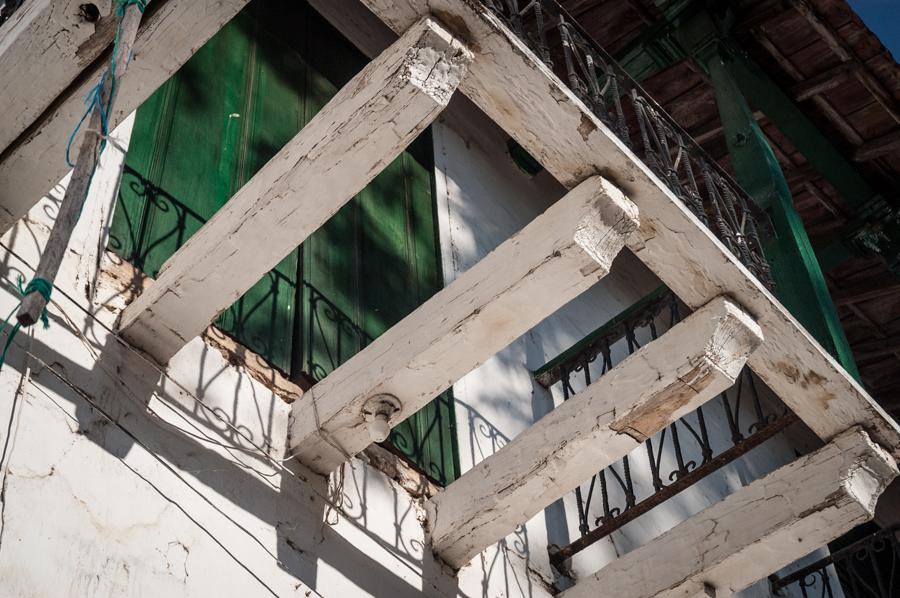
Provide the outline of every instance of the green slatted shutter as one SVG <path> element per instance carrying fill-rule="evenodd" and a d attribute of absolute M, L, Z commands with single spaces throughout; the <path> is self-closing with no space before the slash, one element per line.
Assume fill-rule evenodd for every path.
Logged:
<path fill-rule="evenodd" d="M 304 3 L 256 2 L 225 27 L 139 109 L 111 234 L 110 248 L 154 277 L 165 261 L 290 139 L 366 63 L 360 54 Z M 216 324 L 284 372 L 321 379 L 441 288 L 439 249 L 435 228 L 432 144 L 427 132 L 354 199 L 223 314 Z M 449 392 L 396 428 L 392 444 L 438 482 L 448 483 L 458 476 L 452 397 Z"/>

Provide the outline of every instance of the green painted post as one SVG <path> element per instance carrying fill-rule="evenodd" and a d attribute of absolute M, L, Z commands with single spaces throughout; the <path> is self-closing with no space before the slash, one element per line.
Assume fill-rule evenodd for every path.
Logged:
<path fill-rule="evenodd" d="M 730 70 L 730 63 L 726 62 L 718 51 L 713 51 L 704 59 L 715 90 L 718 108 L 737 179 L 744 189 L 769 213 L 776 237 L 766 245 L 765 252 L 771 265 L 778 297 L 787 308 L 825 348 L 858 380 L 859 374 L 836 310 L 829 294 L 823 274 L 801 220 L 793 206 L 792 197 L 783 173 L 771 148 L 756 121 Z"/>

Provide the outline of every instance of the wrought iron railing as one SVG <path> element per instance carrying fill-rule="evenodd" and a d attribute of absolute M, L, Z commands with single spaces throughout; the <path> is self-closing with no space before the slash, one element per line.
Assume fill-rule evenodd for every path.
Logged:
<path fill-rule="evenodd" d="M 784 577 L 770 576 L 771 591 L 775 596 L 800 595 L 807 597 L 833 598 L 843 596 L 847 598 L 900 598 L 900 543 L 898 539 L 900 524 L 870 535 L 818 561 Z"/>
<path fill-rule="evenodd" d="M 553 0 L 480 0 L 486 7 L 497 16 L 545 62 L 610 130 L 637 154 L 667 185 L 670 189 L 728 248 L 764 285 L 773 287 L 769 266 L 762 251 L 760 223 L 768 223 L 766 216 L 737 184 L 611 57 Z"/>
<path fill-rule="evenodd" d="M 580 537 L 565 547 L 552 547 L 550 559 L 554 565 L 563 570 L 566 560 L 755 448 L 797 420 L 796 414 L 781 406 L 773 408 L 760 396 L 760 384 L 749 369 L 745 369 L 732 389 L 670 425 L 645 442 L 645 447 L 623 458 L 620 462 L 602 470 L 574 491 L 578 513 Z M 536 372 L 535 379 L 547 389 L 557 384 L 564 400 L 570 399 L 581 385 L 585 387 L 614 367 L 615 363 L 654 339 L 681 320 L 686 309 L 669 290 L 663 287 L 631 307 Z M 727 424 L 728 432 L 725 438 L 711 439 L 711 432 L 720 432 L 707 424 L 716 409 Z M 635 480 L 635 465 L 650 473 L 649 479 Z"/>

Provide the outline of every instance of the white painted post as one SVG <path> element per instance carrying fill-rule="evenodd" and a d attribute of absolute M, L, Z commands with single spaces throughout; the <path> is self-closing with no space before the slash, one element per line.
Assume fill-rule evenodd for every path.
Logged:
<path fill-rule="evenodd" d="M 0 79 L 0 106 L 5 107 L 0 113 L 0 152 L 5 149 L 35 121 L 40 115 L 80 74 L 84 67 L 98 58 L 111 43 L 115 29 L 115 14 L 110 14 L 95 23 L 88 22 L 79 7 L 84 0 L 32 0 L 24 3 L 0 29 L 0 62 L 3 66 L 3 75 Z M 114 4 L 106 0 L 107 9 Z"/>
<path fill-rule="evenodd" d="M 83 136 L 72 177 L 67 186 L 58 216 L 33 278 L 54 282 L 86 199 L 94 172 L 97 166 L 105 139 L 106 112 L 114 105 L 116 97 L 115 91 L 128 67 L 137 33 L 141 21 L 143 9 L 138 4 L 131 4 L 126 7 L 122 17 L 120 39 L 113 57 L 114 69 L 104 78 L 87 122 L 89 128 Z M 48 300 L 44 295 L 36 291 L 31 291 L 24 296 L 17 314 L 17 321 L 24 326 L 31 326 L 39 320 Z"/>
<path fill-rule="evenodd" d="M 894 459 L 857 427 L 837 437 L 820 450 L 799 459 L 754 482 L 678 525 L 649 543 L 623 556 L 561 594 L 561 598 L 585 598 L 599 596 L 613 596 L 617 598 L 681 598 L 700 593 L 705 585 L 714 588 L 719 596 L 730 595 L 801 558 L 872 517 L 878 497 L 898 472 Z"/>
<path fill-rule="evenodd" d="M 748 356 L 763 341 L 757 324 L 730 301 L 721 297 L 704 306 L 651 343 L 644 346 L 586 388 L 536 422 L 499 451 L 479 463 L 426 504 L 433 550 L 451 567 L 460 568 L 473 557 L 596 473 L 632 451 L 656 432 L 732 386 Z"/>
<path fill-rule="evenodd" d="M 396 396 L 402 409 L 387 418 L 392 426 L 422 408 L 437 395 L 607 274 L 626 237 L 637 227 L 637 212 L 629 200 L 617 189 L 599 176 L 585 181 L 433 297 L 312 388 L 301 400 L 292 404 L 291 451 L 312 470 L 326 474 L 345 461 L 345 454 L 356 454 L 372 442 L 363 412 L 369 399 L 383 395 Z"/>
<path fill-rule="evenodd" d="M 465 73 L 472 54 L 438 23 L 428 17 L 414 25 L 394 44 L 356 75 L 302 130 L 213 216 L 185 245 L 164 264 L 155 283 L 124 311 L 121 325 L 124 337 L 160 362 L 167 362 L 176 352 L 205 329 L 215 317 L 251 288 L 260 278 L 330 218 L 405 149 L 443 110 Z"/>

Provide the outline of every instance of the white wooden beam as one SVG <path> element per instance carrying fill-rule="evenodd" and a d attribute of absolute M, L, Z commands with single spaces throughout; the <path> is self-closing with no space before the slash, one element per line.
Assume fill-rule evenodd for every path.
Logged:
<path fill-rule="evenodd" d="M 472 558 L 599 471 L 630 453 L 656 432 L 731 387 L 749 355 L 763 341 L 759 328 L 751 318 L 726 298 L 717 298 L 635 353 L 531 426 L 499 451 L 480 462 L 426 504 L 433 551 L 452 567 L 460 568 Z"/>
<path fill-rule="evenodd" d="M 410 28 L 399 40 L 355 76 L 307 125 L 164 264 L 154 284 L 123 312 L 121 328 L 127 340 L 164 363 L 189 341 L 200 334 L 218 314 L 223 311 L 332 216 L 404 150 L 443 110 L 462 78 L 472 55 L 436 21 L 426 18 Z"/>
<path fill-rule="evenodd" d="M 858 525 L 871 519 L 879 496 L 898 472 L 894 459 L 857 427 L 836 438 L 822 449 L 799 459 L 754 482 L 678 525 L 649 543 L 623 556 L 561 594 L 561 598 L 584 598 L 598 596 L 614 596 L 618 598 L 682 598 L 700 593 L 705 585 L 715 589 L 718 596 L 730 595 L 803 557 Z"/>
<path fill-rule="evenodd" d="M 386 395 L 396 397 L 402 410 L 392 415 L 388 424 L 395 425 L 423 407 L 437 395 L 606 275 L 628 236 L 637 226 L 637 210 L 621 192 L 599 176 L 585 181 L 450 284 L 311 389 L 301 400 L 292 404 L 290 451 L 312 470 L 326 474 L 373 441 L 363 415 L 368 399 Z"/>
<path fill-rule="evenodd" d="M 78 6 L 85 3 L 81 0 L 31 0 L 19 8 L 0 30 L 0 62 L 3 66 L 3 75 L 0 79 L 0 106 L 5 107 L 0 114 L 0 152 L 23 132 L 80 74 L 82 70 L 100 56 L 112 41 L 115 31 L 115 15 L 107 16 L 93 24 L 85 19 Z M 111 2 L 98 2 L 108 14 Z"/>
<path fill-rule="evenodd" d="M 83 64 L 73 83 L 47 107 L 0 155 L 0 235 L 21 218 L 70 170 L 65 161 L 65 152 L 69 137 L 85 110 L 84 100 L 107 66 L 105 61 L 99 60 L 89 64 Z M 115 108 L 109 116 L 109 130 L 113 129 L 142 103 L 173 74 L 214 34 L 246 5 L 247 0 L 218 0 L 214 2 L 191 0 L 167 0 L 147 9 L 136 41 L 133 61 L 119 88 Z M 28 75 L 33 83 L 43 78 L 42 71 L 31 71 Z M 17 107 L 3 103 L 4 111 L 17 111 Z M 80 145 L 80 137 L 74 141 L 75 148 Z"/>
<path fill-rule="evenodd" d="M 695 309 L 719 295 L 730 295 L 755 317 L 768 341 L 747 360 L 752 370 L 824 440 L 828 440 L 853 425 L 863 425 L 879 443 L 900 455 L 900 428 L 724 246 L 626 145 L 621 142 L 545 65 L 480 2 L 469 0 L 360 0 L 395 32 L 428 11 L 440 16 L 479 50 L 460 90 L 543 164 L 560 182 L 570 189 L 590 173 L 601 173 L 623 190 L 642 212 L 639 233 L 629 238 L 628 247 L 689 306 Z"/>

